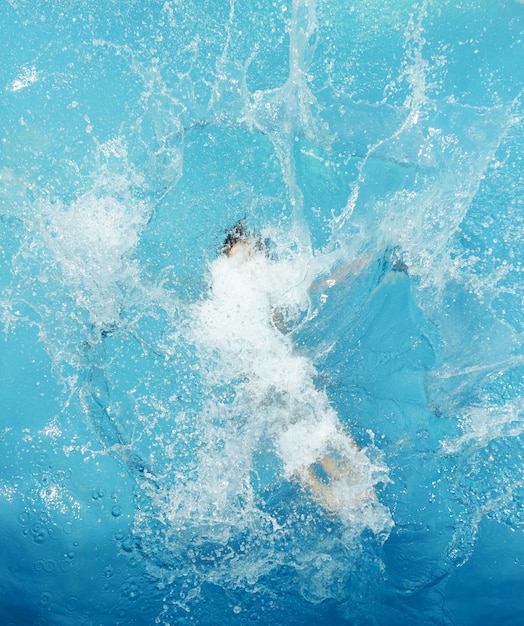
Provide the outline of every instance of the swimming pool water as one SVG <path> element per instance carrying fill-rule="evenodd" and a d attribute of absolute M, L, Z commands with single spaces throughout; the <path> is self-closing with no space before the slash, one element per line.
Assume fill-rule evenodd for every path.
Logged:
<path fill-rule="evenodd" d="M 0 0 L 2 38 L 0 76 L 0 445 L 0 614 L 3 625 L 220 624 L 468 625 L 521 623 L 524 607 L 523 318 L 524 206 L 523 158 L 524 4 L 518 0 L 450 2 L 292 0 L 284 2 L 113 1 L 109 2 Z M 257 279 L 268 285 L 276 320 L 264 322 L 265 301 L 217 289 L 217 259 L 226 231 L 241 218 L 267 242 L 270 257 Z M 350 476 L 337 483 L 339 508 L 329 511 L 317 493 L 289 472 L 336 418 L 342 447 L 351 436 L 359 447 Z"/>

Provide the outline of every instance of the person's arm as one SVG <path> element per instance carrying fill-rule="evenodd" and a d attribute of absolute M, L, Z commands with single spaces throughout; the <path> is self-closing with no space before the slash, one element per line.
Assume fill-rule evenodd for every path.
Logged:
<path fill-rule="evenodd" d="M 327 276 L 321 276 L 314 280 L 308 290 L 312 293 L 331 288 L 335 285 L 341 282 L 349 276 L 358 274 L 360 272 L 372 262 L 375 257 L 371 255 L 367 255 L 356 259 L 339 267 Z"/>
<path fill-rule="evenodd" d="M 404 263 L 397 250 L 393 248 L 387 248 L 382 254 L 372 253 L 360 257 L 335 269 L 332 273 L 327 276 L 322 276 L 314 280 L 311 285 L 309 291 L 313 293 L 329 289 L 342 282 L 349 277 L 358 275 L 365 269 L 369 267 L 373 262 L 377 261 L 382 269 L 382 276 L 389 270 L 400 272 L 408 272 L 408 266 Z"/>

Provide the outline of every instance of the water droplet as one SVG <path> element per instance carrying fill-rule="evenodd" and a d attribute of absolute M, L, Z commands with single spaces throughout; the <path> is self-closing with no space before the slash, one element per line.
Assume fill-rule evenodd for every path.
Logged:
<path fill-rule="evenodd" d="M 121 507 L 117 505 L 116 505 L 113 507 L 111 512 L 114 517 L 119 517 L 121 513 Z"/>
<path fill-rule="evenodd" d="M 93 490 L 92 494 L 92 498 L 93 500 L 97 500 L 104 497 L 105 493 L 104 489 L 100 488 L 101 489 L 97 489 Z"/>

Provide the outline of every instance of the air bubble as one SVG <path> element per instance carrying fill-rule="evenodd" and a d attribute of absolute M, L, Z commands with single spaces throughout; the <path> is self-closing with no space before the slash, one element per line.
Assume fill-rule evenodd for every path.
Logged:
<path fill-rule="evenodd" d="M 132 552 L 133 550 L 133 541 L 131 537 L 126 537 L 122 542 L 121 544 L 121 548 L 126 552 Z"/>
<path fill-rule="evenodd" d="M 19 524 L 23 526 L 28 524 L 29 523 L 31 519 L 29 511 L 25 511 L 21 513 L 18 516 L 17 520 Z"/>
<path fill-rule="evenodd" d="M 43 592 L 40 596 L 40 605 L 43 607 L 48 607 L 51 603 L 53 599 L 53 595 L 49 592 L 45 591 L 47 592 Z"/>
<path fill-rule="evenodd" d="M 40 545 L 46 542 L 47 534 L 45 527 L 40 523 L 35 523 L 31 529 L 31 532 L 34 543 Z"/>

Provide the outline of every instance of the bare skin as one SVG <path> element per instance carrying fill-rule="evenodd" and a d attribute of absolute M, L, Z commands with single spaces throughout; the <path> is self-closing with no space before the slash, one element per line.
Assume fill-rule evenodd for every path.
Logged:
<path fill-rule="evenodd" d="M 255 251 L 249 242 L 241 240 L 233 245 L 226 255 L 228 258 L 232 258 L 236 256 L 244 255 L 247 258 L 245 259 L 254 257 Z"/>
<path fill-rule="evenodd" d="M 326 510 L 331 513 L 336 513 L 339 504 L 333 490 L 333 481 L 350 476 L 351 470 L 349 466 L 346 462 L 338 462 L 332 455 L 326 455 L 319 459 L 317 462 L 329 479 L 329 482 L 325 482 L 320 479 L 312 466 L 308 466 L 306 476 L 304 480 L 307 486 L 310 490 L 314 499 Z"/>
<path fill-rule="evenodd" d="M 352 476 L 352 469 L 348 458 L 337 453 L 333 452 L 323 456 L 317 460 L 315 464 L 307 468 L 306 473 L 301 479 L 305 486 L 309 489 L 314 500 L 330 514 L 336 514 L 340 509 L 341 503 L 336 493 L 335 485 L 337 481 L 345 480 L 350 482 L 355 479 Z M 372 498 L 376 495 L 373 489 L 369 489 L 363 496 L 365 498 Z M 324 479 L 320 478 L 317 471 L 315 471 L 315 465 L 319 467 L 324 475 Z M 361 501 L 362 496 L 356 496 L 357 501 Z M 354 443 L 355 450 L 357 447 Z"/>

